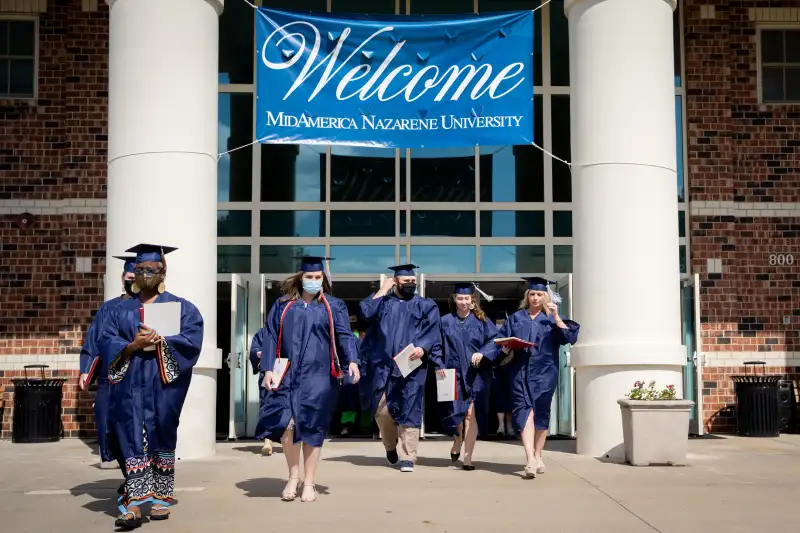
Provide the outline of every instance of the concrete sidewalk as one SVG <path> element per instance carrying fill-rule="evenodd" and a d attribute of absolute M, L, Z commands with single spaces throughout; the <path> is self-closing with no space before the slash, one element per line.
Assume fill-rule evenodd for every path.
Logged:
<path fill-rule="evenodd" d="M 387 466 L 379 441 L 338 440 L 326 443 L 318 476 L 318 501 L 312 504 L 279 501 L 287 473 L 282 454 L 262 458 L 258 442 L 221 443 L 213 459 L 178 463 L 176 499 L 171 520 L 160 523 L 145 523 L 141 531 L 182 532 L 236 532 L 248 529 L 271 531 L 287 528 L 301 531 L 406 533 L 418 530 L 433 533 L 487 531 L 498 533 L 518 531 L 639 533 L 657 531 L 665 533 L 783 531 L 798 530 L 797 497 L 800 492 L 800 436 L 786 435 L 777 439 L 707 438 L 690 442 L 690 466 L 636 468 L 573 455 L 574 441 L 551 441 L 546 456 L 548 472 L 534 480 L 521 479 L 522 450 L 517 442 L 478 442 L 474 473 L 451 468 L 447 440 L 423 441 L 420 462 L 414 474 L 403 474 Z M 113 532 L 116 490 L 122 477 L 115 470 L 99 469 L 97 455 L 83 442 L 71 440 L 54 444 L 22 445 L 0 442 L 0 530 L 10 532 Z"/>

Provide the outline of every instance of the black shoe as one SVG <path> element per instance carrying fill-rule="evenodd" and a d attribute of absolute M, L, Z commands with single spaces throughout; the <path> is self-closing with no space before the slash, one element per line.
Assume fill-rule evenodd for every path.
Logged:
<path fill-rule="evenodd" d="M 457 462 L 460 456 L 460 452 L 458 453 L 450 453 L 451 462 L 454 464 Z"/>
<path fill-rule="evenodd" d="M 398 463 L 399 459 L 398 453 L 397 452 L 396 450 L 386 451 L 386 458 L 390 465 L 395 465 Z"/>
<path fill-rule="evenodd" d="M 130 531 L 139 528 L 142 524 L 141 518 L 134 517 L 133 519 L 125 518 L 125 515 L 122 515 L 115 520 L 115 527 L 120 530 L 125 531 Z"/>
<path fill-rule="evenodd" d="M 121 485 L 118 487 L 117 492 L 118 495 L 123 495 L 125 491 L 126 482 L 125 484 L 124 480 Z"/>
<path fill-rule="evenodd" d="M 465 471 L 474 471 L 475 469 L 476 468 L 472 465 L 462 465 L 462 469 Z"/>

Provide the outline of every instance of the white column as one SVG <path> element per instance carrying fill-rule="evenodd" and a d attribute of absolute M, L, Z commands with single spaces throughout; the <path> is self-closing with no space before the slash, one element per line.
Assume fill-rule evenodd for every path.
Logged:
<path fill-rule="evenodd" d="M 673 384 L 682 392 L 682 369 L 687 357 L 681 344 L 676 167 L 676 135 L 672 19 L 677 0 L 565 0 L 565 11 L 569 20 L 571 93 L 571 114 L 575 253 L 574 260 L 574 315 L 581 324 L 580 342 L 572 350 L 572 364 L 576 367 L 577 453 L 596 457 L 623 458 L 620 408 L 616 402 L 639 380 L 656 380 L 659 386 Z"/>
<path fill-rule="evenodd" d="M 182 412 L 178 438 L 178 456 L 183 459 L 210 456 L 215 452 L 216 375 L 221 365 L 221 352 L 217 349 L 216 276 L 217 104 L 218 18 L 223 6 L 223 0 L 110 0 L 109 73 L 109 102 L 107 280 L 119 277 L 120 263 L 109 258 L 140 242 L 177 246 L 179 250 L 169 255 L 167 285 L 169 291 L 194 303 L 204 318 L 203 347 Z"/>

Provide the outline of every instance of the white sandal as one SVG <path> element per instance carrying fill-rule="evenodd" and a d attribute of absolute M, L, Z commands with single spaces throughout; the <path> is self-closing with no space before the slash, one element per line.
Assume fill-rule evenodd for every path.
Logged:
<path fill-rule="evenodd" d="M 287 482 L 287 484 L 282 493 L 281 498 L 282 501 L 289 502 L 293 501 L 297 498 L 297 494 L 301 487 L 300 478 L 290 478 Z M 294 490 L 289 490 L 289 485 L 292 481 L 296 482 Z"/>

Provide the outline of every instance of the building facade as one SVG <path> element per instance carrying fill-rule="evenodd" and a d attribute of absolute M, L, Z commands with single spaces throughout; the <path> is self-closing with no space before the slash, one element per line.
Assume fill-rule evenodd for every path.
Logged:
<path fill-rule="evenodd" d="M 545 274 L 571 287 L 574 270 L 576 319 L 603 309 L 587 305 L 594 288 L 619 291 L 672 279 L 660 256 L 647 257 L 651 235 L 636 233 L 587 236 L 587 227 L 615 217 L 617 201 L 634 212 L 652 205 L 641 199 L 653 191 L 628 189 L 597 191 L 574 185 L 579 171 L 531 146 L 504 146 L 441 150 L 406 150 L 290 145 L 247 145 L 254 140 L 254 10 L 243 0 L 229 0 L 213 23 L 204 0 L 180 0 L 181 12 L 144 1 L 153 9 L 136 11 L 129 0 L 115 0 L 111 8 L 98 0 L 0 1 L 0 384 L 23 374 L 23 365 L 43 363 L 70 380 L 65 387 L 64 429 L 67 437 L 92 436 L 91 394 L 77 391 L 78 355 L 84 333 L 102 300 L 117 293 L 116 266 L 105 260 L 129 247 L 130 224 L 146 224 L 126 213 L 126 203 L 141 193 L 134 178 L 150 164 L 175 165 L 174 184 L 152 192 L 176 211 L 175 225 L 202 212 L 188 249 L 203 258 L 213 246 L 217 259 L 200 270 L 216 267 L 218 296 L 202 303 L 211 345 L 198 372 L 200 386 L 223 397 L 233 389 L 221 387 L 216 373 L 228 372 L 217 352 L 236 352 L 235 339 L 256 332 L 269 283 L 296 269 L 291 257 L 304 253 L 333 256 L 335 282 L 355 288 L 378 280 L 387 265 L 411 261 L 421 265 L 431 293 L 455 280 L 475 280 L 499 290 L 521 291 L 511 283 L 523 275 Z M 765 360 L 767 373 L 799 379 L 800 358 L 800 11 L 791 0 L 681 0 L 671 21 L 631 11 L 632 22 L 671 32 L 674 83 L 672 115 L 644 121 L 674 120 L 676 128 L 643 133 L 657 147 L 668 141 L 675 177 L 659 208 L 668 209 L 674 225 L 651 239 L 659 251 L 667 243 L 680 268 L 672 283 L 667 330 L 679 322 L 685 350 L 684 394 L 701 402 L 696 426 L 710 432 L 731 432 L 736 421 L 731 375 L 744 372 L 744 361 Z M 581 163 L 597 138 L 614 133 L 587 129 L 584 101 L 598 106 L 604 90 L 627 94 L 618 64 L 637 57 L 595 57 L 579 47 L 591 28 L 579 25 L 589 3 L 617 5 L 618 15 L 627 13 L 627 0 L 550 1 L 535 12 L 535 139 L 556 158 Z M 540 0 L 264 0 L 255 4 L 301 10 L 398 14 L 466 13 L 539 8 Z M 142 90 L 172 95 L 156 104 L 187 102 L 208 111 L 216 100 L 216 129 L 198 118 L 195 137 L 165 129 L 158 142 L 175 155 L 157 154 L 146 146 L 154 125 L 137 122 Z M 150 18 L 167 17 L 187 47 L 174 46 L 147 70 L 136 70 L 125 51 Z M 217 80 L 197 84 L 191 72 L 209 65 L 190 65 L 184 78 L 169 78 L 186 52 L 217 63 Z M 608 62 L 606 89 L 589 91 L 588 60 Z M 591 270 L 579 254 L 602 244 L 615 255 Z M 216 241 L 208 217 L 213 199 L 191 179 L 206 180 L 216 178 Z M 233 151 L 212 164 L 188 154 L 216 139 L 216 145 L 200 153 Z M 195 404 L 198 415 L 223 405 L 235 412 L 240 399 Z M 11 436 L 11 391 L 5 393 L 2 438 Z M 660 322 L 657 304 L 635 299 L 653 319 Z M 196 270 L 190 259 L 176 259 L 175 271 Z M 227 316 L 237 300 L 250 314 Z M 616 309 L 623 316 L 642 315 L 642 309 Z M 616 51 L 611 34 L 605 44 Z"/>

